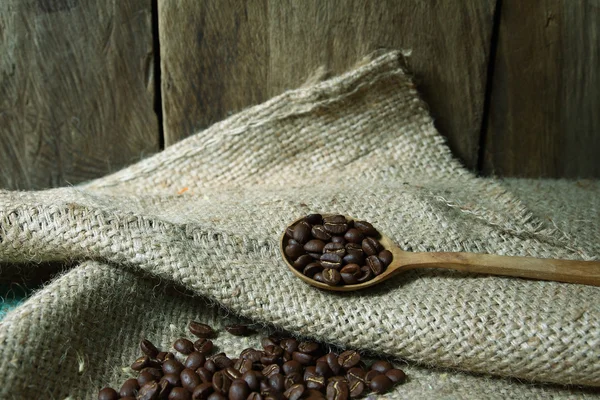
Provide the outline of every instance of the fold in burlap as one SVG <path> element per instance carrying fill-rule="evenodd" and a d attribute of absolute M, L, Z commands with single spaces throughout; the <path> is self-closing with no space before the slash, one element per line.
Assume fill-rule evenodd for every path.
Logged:
<path fill-rule="evenodd" d="M 318 291 L 297 280 L 286 269 L 278 253 L 278 238 L 288 222 L 308 212 L 339 212 L 370 221 L 407 251 L 460 251 L 576 259 L 597 259 L 600 252 L 598 211 L 600 190 L 596 182 L 499 181 L 474 177 L 452 157 L 395 52 L 377 56 L 348 74 L 282 95 L 236 115 L 125 170 L 82 186 L 35 192 L 0 192 L 0 261 L 18 263 L 34 261 L 83 261 L 6 316 L 0 327 L 0 398 L 34 396 L 40 389 L 50 398 L 88 398 L 105 384 L 118 385 L 128 374 L 122 369 L 138 354 L 136 343 L 144 336 L 163 346 L 183 332 L 190 317 L 216 323 L 231 314 L 333 344 L 407 360 L 411 380 L 386 398 L 445 397 L 562 397 L 592 395 L 586 391 L 475 376 L 440 368 L 517 378 L 521 381 L 600 386 L 600 287 L 474 275 L 434 270 L 406 273 L 379 286 L 356 293 L 337 294 Z M 222 336 L 222 349 L 239 350 L 249 343 Z"/>

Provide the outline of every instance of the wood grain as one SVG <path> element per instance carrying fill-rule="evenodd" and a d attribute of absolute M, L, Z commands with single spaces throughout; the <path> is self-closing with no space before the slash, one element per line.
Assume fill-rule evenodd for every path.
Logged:
<path fill-rule="evenodd" d="M 600 177 L 600 3 L 595 0 L 576 2 L 565 0 L 551 0 L 540 2 L 525 2 L 514 0 L 505 0 L 502 4 L 498 48 L 495 65 L 483 167 L 486 173 L 507 176 L 536 177 Z"/>
<path fill-rule="evenodd" d="M 439 129 L 448 138 L 450 146 L 468 167 L 475 168 L 481 125 L 495 0 L 452 2 L 395 1 L 367 2 L 358 0 L 307 1 L 302 3 L 289 0 L 248 0 L 240 2 L 188 1 L 159 3 L 163 104 L 165 141 L 168 145 L 212 124 L 243 108 L 263 101 L 286 90 L 299 86 L 321 66 L 335 74 L 345 71 L 363 56 L 379 48 L 414 50 L 408 62 Z"/>
<path fill-rule="evenodd" d="M 0 187 L 14 189 L 37 189 L 72 184 L 97 177 L 120 168 L 158 150 L 159 142 L 157 119 L 154 112 L 153 50 L 150 0 L 107 1 L 93 0 L 10 0 L 0 2 L 0 127 Z"/>

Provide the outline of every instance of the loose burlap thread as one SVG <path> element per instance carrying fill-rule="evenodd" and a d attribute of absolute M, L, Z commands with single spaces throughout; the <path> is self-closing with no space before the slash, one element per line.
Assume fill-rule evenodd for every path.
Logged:
<path fill-rule="evenodd" d="M 16 263 L 48 261 L 79 262 L 6 316 L 1 325 L 0 398 L 26 398 L 41 393 L 50 398 L 92 398 L 100 387 L 125 380 L 139 340 L 145 336 L 164 347 L 183 333 L 190 318 L 217 324 L 242 317 L 266 332 L 270 327 L 288 330 L 294 334 L 403 361 L 411 380 L 385 398 L 519 398 L 593 396 L 591 390 L 525 383 L 490 376 L 518 378 L 522 382 L 600 386 L 600 289 L 588 286 L 466 274 L 434 270 L 407 273 L 374 288 L 355 293 L 338 294 L 319 291 L 300 282 L 287 271 L 278 251 L 278 239 L 287 223 L 309 212 L 337 212 L 368 220 L 407 251 L 459 251 L 573 259 L 597 259 L 600 253 L 599 188 L 597 182 L 536 181 L 479 179 L 456 162 L 436 129 L 396 51 L 373 56 L 347 74 L 285 93 L 261 105 L 243 111 L 147 159 L 114 174 L 80 186 L 36 192 L 0 192 L 0 262 Z M 220 335 L 220 348 L 231 351 L 259 343 Z"/>

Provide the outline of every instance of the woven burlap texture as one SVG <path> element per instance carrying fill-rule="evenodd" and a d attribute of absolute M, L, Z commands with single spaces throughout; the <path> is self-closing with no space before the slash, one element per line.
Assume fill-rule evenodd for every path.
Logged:
<path fill-rule="evenodd" d="M 370 221 L 407 251 L 462 251 L 575 259 L 597 259 L 600 252 L 598 224 L 598 185 L 592 182 L 581 188 L 559 181 L 556 187 L 581 194 L 588 209 L 573 207 L 566 197 L 548 196 L 536 203 L 530 181 L 503 182 L 475 177 L 453 158 L 403 67 L 397 52 L 376 56 L 345 75 L 290 92 L 242 112 L 127 169 L 85 185 L 37 192 L 0 192 L 0 262 L 86 261 L 51 283 L 22 306 L 11 312 L 0 325 L 2 398 L 43 388 L 51 398 L 90 396 L 106 380 L 116 384 L 120 367 L 130 363 L 138 340 L 147 335 L 166 347 L 171 337 L 166 330 L 184 328 L 186 318 L 213 315 L 205 300 L 224 312 L 337 345 L 357 348 L 431 367 L 442 367 L 540 382 L 600 386 L 600 289 L 589 286 L 472 275 L 437 270 L 407 273 L 374 288 L 356 293 L 336 294 L 313 289 L 290 275 L 279 256 L 278 239 L 287 223 L 308 212 L 339 212 Z M 434 382 L 450 374 L 448 386 L 435 393 L 463 398 L 469 393 L 511 393 L 534 397 L 550 392 L 559 397 L 572 393 L 555 387 L 548 389 L 456 373 L 434 371 L 412 366 L 415 376 L 397 395 L 428 393 L 418 380 Z M 154 280 L 154 287 L 171 284 L 201 297 L 164 298 L 163 290 L 152 291 L 145 280 Z M 38 369 L 44 384 L 29 377 Z M 551 193 L 552 182 L 538 189 Z M 463 382 L 469 389 L 464 393 L 457 389 Z"/>

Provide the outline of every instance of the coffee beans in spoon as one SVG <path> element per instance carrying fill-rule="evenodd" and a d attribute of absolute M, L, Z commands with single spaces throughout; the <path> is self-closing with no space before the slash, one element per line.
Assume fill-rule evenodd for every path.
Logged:
<path fill-rule="evenodd" d="M 331 286 L 344 285 L 351 285 L 368 281 L 383 273 L 392 261 L 392 253 L 384 248 L 379 241 L 380 235 L 373 225 L 366 221 L 348 219 L 342 215 L 331 215 L 309 214 L 286 229 L 283 246 L 285 256 L 290 265 L 306 276 Z"/>

